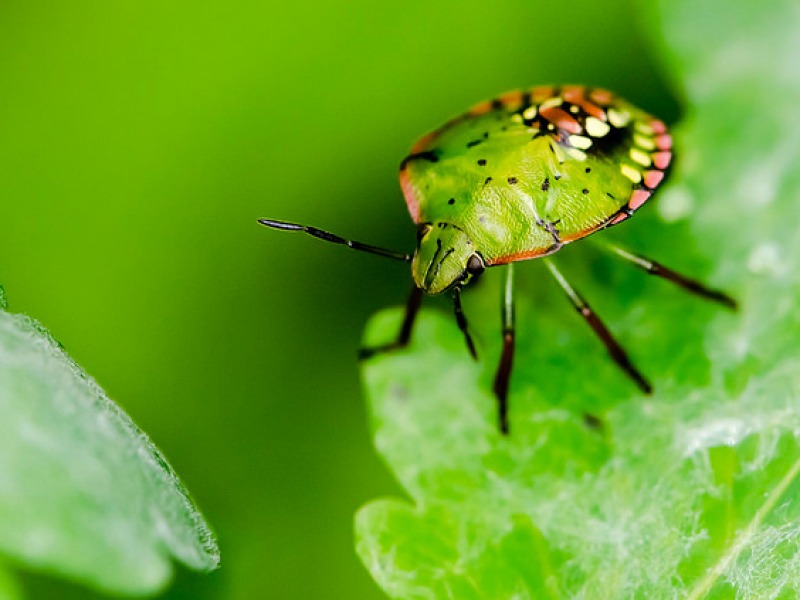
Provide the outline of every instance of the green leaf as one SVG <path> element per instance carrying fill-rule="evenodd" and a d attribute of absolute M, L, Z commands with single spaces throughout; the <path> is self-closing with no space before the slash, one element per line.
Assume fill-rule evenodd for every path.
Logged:
<path fill-rule="evenodd" d="M 152 594 L 163 588 L 171 576 L 173 557 L 193 569 L 215 569 L 220 557 L 213 535 L 171 467 L 150 440 L 67 354 L 42 326 L 29 318 L 0 310 L 0 505 L 0 551 L 12 564 L 67 577 L 104 591 L 134 595 Z M 12 584 L 0 589 L 12 598 Z"/>
<path fill-rule="evenodd" d="M 499 282 L 492 272 L 466 308 L 480 345 L 481 362 L 471 362 L 453 318 L 434 310 L 423 310 L 410 349 L 366 361 L 363 371 L 377 448 L 411 499 L 374 501 L 357 513 L 357 551 L 381 587 L 393 598 L 788 598 L 800 595 L 800 313 L 796 308 L 800 282 L 800 119 L 796 118 L 800 89 L 797 60 L 800 50 L 800 12 L 791 0 L 772 0 L 754 12 L 745 2 L 661 2 L 666 64 L 684 89 L 687 117 L 675 130 L 677 162 L 668 189 L 629 223 L 601 235 L 732 292 L 742 304 L 735 315 L 599 254 L 590 243 L 575 244 L 555 256 L 565 272 L 599 312 L 656 386 L 653 397 L 643 397 L 615 368 L 536 262 L 519 266 L 518 344 L 510 399 L 511 436 L 498 435 L 491 383 L 499 351 Z M 366 345 L 392 340 L 401 316 L 396 310 L 378 314 L 367 328 Z"/>

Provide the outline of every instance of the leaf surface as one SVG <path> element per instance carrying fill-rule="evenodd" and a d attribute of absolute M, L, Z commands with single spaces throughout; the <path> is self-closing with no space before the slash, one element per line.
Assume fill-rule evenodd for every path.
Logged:
<path fill-rule="evenodd" d="M 214 537 L 172 468 L 150 440 L 67 354 L 41 325 L 26 317 L 5 312 L 0 295 L 0 489 L 0 551 L 12 563 L 77 580 L 106 592 L 135 595 L 156 593 L 170 580 L 172 557 L 194 569 L 207 570 L 217 567 L 219 555 Z M 0 592 L 14 598 L 11 579 Z"/>
<path fill-rule="evenodd" d="M 358 553 L 379 584 L 393 598 L 788 598 L 800 595 L 800 312 L 796 309 L 800 282 L 800 119 L 795 118 L 800 97 L 800 7 L 788 0 L 772 0 L 755 11 L 744 3 L 677 1 L 646 12 L 662 43 L 666 66 L 685 94 L 686 119 L 674 129 L 678 159 L 666 189 L 630 222 L 600 235 L 731 292 L 742 304 L 735 314 L 695 298 L 597 252 L 591 243 L 575 244 L 556 255 L 562 270 L 597 310 L 655 384 L 653 397 L 643 397 L 618 371 L 536 262 L 518 265 L 518 343 L 510 400 L 511 436 L 498 435 L 491 383 L 499 351 L 499 278 L 491 273 L 466 307 L 480 345 L 481 362 L 471 362 L 453 318 L 432 309 L 422 312 L 410 349 L 365 362 L 363 373 L 377 449 L 407 492 L 410 500 L 378 500 L 362 508 L 356 519 Z M 367 328 L 366 345 L 392 340 L 401 318 L 397 310 L 378 314 Z"/>

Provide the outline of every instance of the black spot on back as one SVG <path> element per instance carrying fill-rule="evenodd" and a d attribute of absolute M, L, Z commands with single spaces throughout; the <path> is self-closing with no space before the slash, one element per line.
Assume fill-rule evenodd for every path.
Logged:
<path fill-rule="evenodd" d="M 450 205 L 453 205 L 455 203 L 455 199 L 454 198 L 450 198 L 448 201 L 449 206 Z"/>
<path fill-rule="evenodd" d="M 480 166 L 485 166 L 487 162 L 486 159 L 478 159 L 476 163 Z"/>

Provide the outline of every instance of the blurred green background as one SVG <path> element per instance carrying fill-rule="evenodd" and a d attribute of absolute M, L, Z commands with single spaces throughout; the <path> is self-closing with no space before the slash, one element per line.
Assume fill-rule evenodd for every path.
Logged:
<path fill-rule="evenodd" d="M 396 179 L 397 166 L 415 138 L 474 103 L 508 89 L 549 82 L 603 84 L 670 121 L 678 113 L 642 33 L 633 1 L 574 0 L 567 5 L 544 1 L 336 2 L 73 1 L 36 3 L 13 0 L 0 5 L 0 283 L 5 284 L 12 310 L 39 318 L 165 452 L 216 529 L 222 549 L 223 568 L 208 576 L 179 571 L 167 598 L 382 598 L 352 550 L 353 511 L 370 498 L 401 493 L 371 449 L 355 357 L 364 322 L 378 308 L 403 302 L 410 282 L 406 266 L 259 227 L 258 216 L 306 222 L 367 242 L 410 251 L 415 236 Z M 28 573 L 23 582 L 30 598 L 92 598 L 83 588 Z"/>

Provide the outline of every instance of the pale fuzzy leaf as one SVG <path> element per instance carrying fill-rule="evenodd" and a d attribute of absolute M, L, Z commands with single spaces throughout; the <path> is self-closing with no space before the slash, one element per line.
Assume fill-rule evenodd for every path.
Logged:
<path fill-rule="evenodd" d="M 173 556 L 191 568 L 206 570 L 216 568 L 219 558 L 216 541 L 177 476 L 149 439 L 35 321 L 0 310 L 0 515 L 0 552 L 18 564 L 74 579 L 105 591 L 129 594 L 154 594 L 170 580 Z"/>
<path fill-rule="evenodd" d="M 365 362 L 364 379 L 372 412 L 376 446 L 413 501 L 380 501 L 361 509 L 357 519 L 358 552 L 381 586 L 394 598 L 791 598 L 800 595 L 800 314 L 796 307 L 800 283 L 800 119 L 795 118 L 800 99 L 800 6 L 787 0 L 759 4 L 679 1 L 663 2 L 664 36 L 675 77 L 685 83 L 689 118 L 675 130 L 677 162 L 669 187 L 648 210 L 607 236 L 733 292 L 742 303 L 737 315 L 716 308 L 593 252 L 588 243 L 559 253 L 563 270 L 599 311 L 656 385 L 653 397 L 643 398 L 615 369 L 583 323 L 574 317 L 538 264 L 520 265 L 519 342 L 511 395 L 511 437 L 498 435 L 491 383 L 498 352 L 497 281 L 489 280 L 467 308 L 483 350 L 480 364 L 472 363 L 450 316 L 428 310 L 422 314 L 411 349 Z M 376 316 L 368 329 L 367 344 L 391 339 L 398 327 L 398 311 Z M 600 430 L 584 422 L 586 413 L 602 418 Z"/>

